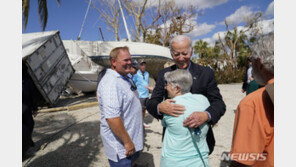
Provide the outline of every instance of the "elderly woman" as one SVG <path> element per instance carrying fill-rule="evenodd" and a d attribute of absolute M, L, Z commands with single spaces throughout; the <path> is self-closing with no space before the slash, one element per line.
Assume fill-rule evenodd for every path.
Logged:
<path fill-rule="evenodd" d="M 183 114 L 176 117 L 164 115 L 162 122 L 162 124 L 166 129 L 163 141 L 162 150 L 161 163 L 160 167 L 171 167 L 198 166 L 196 167 L 204 166 L 208 166 L 208 157 L 209 151 L 208 146 L 206 140 L 206 135 L 210 126 L 206 123 L 205 123 L 198 127 L 198 129 L 193 129 L 185 127 L 183 125 L 184 120 L 192 113 L 196 111 L 203 111 L 210 106 L 208 99 L 204 96 L 200 94 L 191 94 L 190 91 L 193 81 L 190 72 L 183 70 L 179 69 L 174 71 L 165 73 L 164 77 L 167 83 L 166 88 L 169 97 L 175 99 L 175 103 L 184 105 L 186 109 Z"/>

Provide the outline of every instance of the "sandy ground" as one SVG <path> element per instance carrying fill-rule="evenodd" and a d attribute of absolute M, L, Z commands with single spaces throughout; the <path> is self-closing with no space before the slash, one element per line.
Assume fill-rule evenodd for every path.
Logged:
<path fill-rule="evenodd" d="M 102 167 L 109 166 L 108 161 L 105 155 L 99 131 L 100 119 L 100 114 L 98 106 L 71 111 L 64 111 L 48 113 L 39 113 L 35 119 L 35 126 L 33 134 L 33 140 L 35 143 L 35 147 L 30 150 L 28 155 L 23 161 L 22 166 L 35 167 L 53 167 L 57 166 L 66 167 L 82 167 L 86 166 L 95 167 Z M 225 152 L 229 152 L 231 144 L 235 110 L 239 102 L 245 95 L 241 92 L 241 84 L 228 84 L 226 85 L 219 85 L 220 90 L 226 105 L 227 109 L 225 114 L 214 128 L 214 133 L 216 140 L 216 144 L 214 152 L 210 156 L 210 166 L 215 167 L 222 167 L 227 166 L 227 162 L 221 161 L 221 155 Z M 150 115 L 146 113 L 145 122 L 151 124 L 151 128 L 145 130 L 145 144 L 143 152 L 137 161 L 140 166 L 151 167 L 158 167 L 160 163 L 162 128 L 160 122 L 155 119 Z M 78 97 L 61 99 L 60 105 L 65 104 L 74 104 L 86 102 L 95 101 L 94 93 L 83 97 Z"/>

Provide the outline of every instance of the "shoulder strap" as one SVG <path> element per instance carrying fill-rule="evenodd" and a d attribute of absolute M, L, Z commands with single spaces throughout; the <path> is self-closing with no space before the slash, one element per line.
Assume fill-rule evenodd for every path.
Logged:
<path fill-rule="evenodd" d="M 194 146 L 196 149 L 201 158 L 202 162 L 204 167 L 206 167 L 204 160 L 200 151 L 196 143 L 197 142 L 195 138 L 193 137 L 192 133 L 188 127 L 188 129 L 190 134 L 193 141 Z"/>

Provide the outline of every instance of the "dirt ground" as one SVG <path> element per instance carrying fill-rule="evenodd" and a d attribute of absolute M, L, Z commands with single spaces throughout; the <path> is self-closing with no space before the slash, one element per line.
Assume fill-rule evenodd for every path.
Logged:
<path fill-rule="evenodd" d="M 23 161 L 21 166 L 28 167 L 54 167 L 58 166 L 65 167 L 84 167 L 88 166 L 93 167 L 108 167 L 108 161 L 105 155 L 99 131 L 100 121 L 100 114 L 98 106 L 86 108 L 71 111 L 63 111 L 47 113 L 39 113 L 35 119 L 35 126 L 33 134 L 33 140 L 35 143 L 35 147 L 33 147 Z M 241 84 L 229 84 L 225 85 L 219 85 L 220 90 L 227 109 L 225 114 L 215 126 L 213 129 L 216 140 L 216 144 L 214 152 L 210 156 L 210 166 L 215 167 L 223 167 L 227 166 L 227 162 L 221 161 L 220 158 L 222 154 L 230 150 L 231 144 L 235 110 L 239 102 L 245 95 L 241 92 Z M 151 167 L 158 167 L 160 163 L 162 127 L 160 123 L 150 115 L 146 113 L 145 122 L 151 124 L 151 128 L 145 129 L 145 143 L 143 152 L 137 161 L 140 166 Z M 58 106 L 96 101 L 95 94 L 89 94 L 82 96 L 64 97 L 58 102 Z"/>

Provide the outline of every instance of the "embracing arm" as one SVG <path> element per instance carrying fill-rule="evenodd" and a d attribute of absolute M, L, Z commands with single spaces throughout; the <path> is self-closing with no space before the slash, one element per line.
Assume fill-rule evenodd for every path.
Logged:
<path fill-rule="evenodd" d="M 210 103 L 210 107 L 209 107 L 205 110 L 209 112 L 211 116 L 211 121 L 210 119 L 209 124 L 213 125 L 219 121 L 219 120 L 224 114 L 226 110 L 226 106 L 223 100 L 219 90 L 217 86 L 217 81 L 216 83 L 215 75 L 213 70 L 210 70 L 210 78 L 207 84 L 207 97 Z"/>
<path fill-rule="evenodd" d="M 163 74 L 164 73 L 160 72 L 159 71 L 158 76 L 154 90 L 153 90 L 151 98 L 148 100 L 147 105 L 147 110 L 154 118 L 158 119 L 162 119 L 163 117 L 163 115 L 159 115 L 157 111 L 157 106 L 163 101 L 165 94 L 165 90 L 164 88 L 165 84 Z"/>

